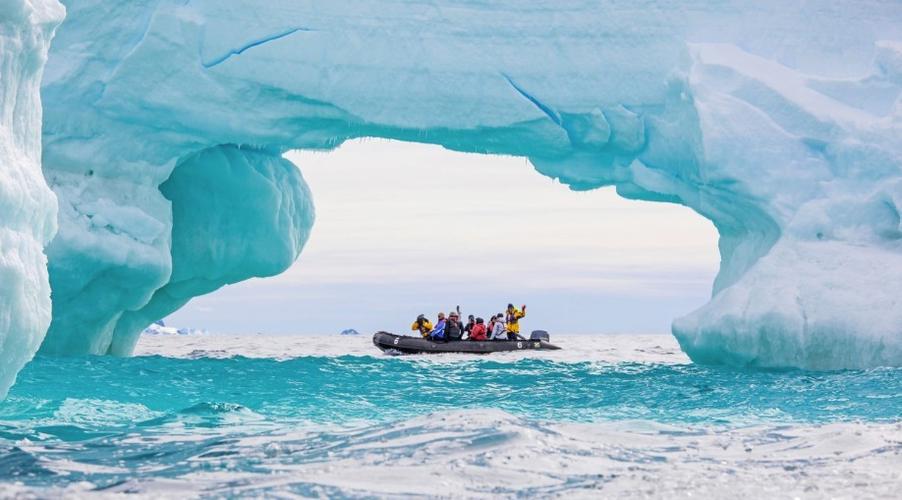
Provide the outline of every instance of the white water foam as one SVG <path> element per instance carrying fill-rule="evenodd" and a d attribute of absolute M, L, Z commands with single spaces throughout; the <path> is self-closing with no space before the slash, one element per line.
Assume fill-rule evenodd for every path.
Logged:
<path fill-rule="evenodd" d="M 135 355 L 157 355 L 180 358 L 245 356 L 243 357 L 283 359 L 307 356 L 385 356 L 382 352 L 373 345 L 371 335 L 351 336 L 329 335 L 313 336 L 269 336 L 263 335 L 241 336 L 212 335 L 156 336 L 143 335 L 136 347 Z M 492 354 L 490 359 L 463 354 L 446 354 L 419 356 L 415 358 L 442 361 L 485 359 L 508 361 L 525 358 L 538 358 L 561 362 L 589 361 L 610 363 L 629 362 L 667 364 L 689 364 L 689 359 L 680 349 L 675 339 L 668 335 L 554 335 L 550 341 L 563 349 L 556 351 L 529 351 Z"/>
<path fill-rule="evenodd" d="M 396 422 L 358 422 L 246 435 L 221 445 L 224 452 L 240 451 L 241 460 L 259 460 L 261 473 L 229 470 L 230 455 L 176 478 L 133 479 L 102 491 L 106 495 L 129 492 L 154 496 L 282 496 L 419 498 L 423 497 L 510 498 L 514 497 L 593 498 L 896 498 L 902 484 L 902 423 L 757 423 L 741 426 L 670 424 L 646 420 L 628 420 L 581 423 L 529 419 L 493 409 L 447 411 Z M 278 358 L 309 356 L 383 356 L 366 336 L 266 337 L 182 336 L 178 337 L 143 337 L 138 346 L 139 354 L 186 358 L 240 356 Z M 576 336 L 558 335 L 552 340 L 563 347 L 561 351 L 496 354 L 490 359 L 505 362 L 530 356 L 568 362 L 683 364 L 689 362 L 672 337 L 647 335 Z M 474 357 L 462 355 L 415 356 L 425 362 L 453 362 Z"/>
<path fill-rule="evenodd" d="M 219 447 L 226 452 L 219 458 L 196 463 L 193 469 L 175 478 L 137 477 L 98 491 L 93 484 L 84 482 L 53 490 L 26 488 L 20 484 L 0 485 L 0 496 L 29 498 L 56 496 L 96 498 L 129 494 L 131 498 L 179 498 L 209 496 L 277 497 L 496 498 L 528 497 L 561 498 L 896 498 L 902 479 L 902 424 L 836 424 L 817 426 L 764 426 L 736 429 L 673 426 L 645 421 L 626 421 L 586 424 L 564 423 L 536 423 L 496 410 L 473 410 L 421 417 L 401 422 L 332 429 L 299 429 L 277 434 L 260 434 L 223 442 L 206 451 L 213 457 Z M 260 472 L 230 471 L 228 462 L 236 460 L 237 451 L 243 460 L 258 460 Z"/>

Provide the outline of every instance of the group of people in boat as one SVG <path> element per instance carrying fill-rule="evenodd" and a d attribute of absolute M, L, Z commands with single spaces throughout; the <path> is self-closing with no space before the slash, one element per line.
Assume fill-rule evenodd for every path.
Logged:
<path fill-rule="evenodd" d="M 438 313 L 437 321 L 434 325 L 424 314 L 419 314 L 411 326 L 411 330 L 418 331 L 423 338 L 438 341 L 453 341 L 470 340 L 474 341 L 497 340 L 515 340 L 523 338 L 519 336 L 520 329 L 519 320 L 526 315 L 526 304 L 517 309 L 513 304 L 508 304 L 506 314 L 499 313 L 492 316 L 487 324 L 482 317 L 469 316 L 466 324 L 462 324 L 459 306 L 446 316 L 442 311 Z"/>

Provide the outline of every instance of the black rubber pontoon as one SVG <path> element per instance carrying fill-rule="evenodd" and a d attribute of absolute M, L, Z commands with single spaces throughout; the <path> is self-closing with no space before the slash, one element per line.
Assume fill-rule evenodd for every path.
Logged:
<path fill-rule="evenodd" d="M 405 354 L 438 353 L 461 353 L 484 354 L 496 352 L 506 352 L 528 350 L 557 350 L 561 348 L 543 340 L 502 340 L 468 341 L 470 340 L 444 342 L 409 336 L 401 336 L 385 332 L 378 332 L 373 335 L 373 344 L 383 351 L 395 351 Z"/>

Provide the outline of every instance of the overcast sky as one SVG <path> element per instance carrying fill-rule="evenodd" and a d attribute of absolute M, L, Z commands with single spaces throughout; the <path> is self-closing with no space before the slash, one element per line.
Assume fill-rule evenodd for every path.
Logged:
<path fill-rule="evenodd" d="M 333 333 L 349 327 L 368 333 L 376 330 L 405 331 L 419 312 L 432 317 L 459 304 L 464 312 L 486 317 L 512 302 L 529 306 L 524 328 L 573 333 L 668 333 L 672 319 L 706 303 L 717 268 L 716 233 L 711 223 L 686 208 L 669 204 L 630 201 L 618 197 L 612 188 L 577 193 L 536 172 L 525 158 L 455 153 L 436 146 L 370 139 L 350 142 L 333 152 L 292 152 L 286 156 L 299 166 L 313 193 L 318 217 L 311 238 L 297 263 L 280 276 L 240 283 L 194 300 L 167 320 L 174 325 L 204 328 L 215 332 L 292 334 Z"/>

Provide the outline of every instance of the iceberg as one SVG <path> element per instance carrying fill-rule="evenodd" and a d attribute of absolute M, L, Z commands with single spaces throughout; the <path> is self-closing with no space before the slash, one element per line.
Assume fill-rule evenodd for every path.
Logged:
<path fill-rule="evenodd" d="M 145 328 L 141 333 L 142 335 L 157 336 L 201 336 L 210 334 L 207 330 L 184 327 L 180 328 L 162 325 L 155 321 Z"/>
<path fill-rule="evenodd" d="M 68 15 L 56 34 L 43 77 L 43 174 L 59 201 L 58 233 L 46 249 L 54 312 L 42 349 L 49 353 L 129 354 L 141 329 L 195 296 L 248 277 L 276 274 L 297 258 L 313 223 L 313 204 L 299 171 L 280 156 L 289 149 L 330 149 L 353 137 L 377 137 L 434 143 L 458 151 L 526 156 L 538 171 L 578 191 L 613 185 L 624 198 L 684 204 L 713 222 L 720 234 L 721 267 L 708 304 L 673 323 L 673 333 L 692 359 L 702 362 L 823 369 L 902 365 L 902 301 L 898 300 L 902 270 L 902 140 L 902 11 L 896 2 L 880 0 L 788 3 L 779 0 L 694 2 L 672 0 L 591 2 L 409 2 L 405 1 L 318 3 L 191 0 L 111 1 L 64 0 Z M 52 232 L 53 197 L 41 186 L 15 192 L 41 192 L 21 227 L 37 245 L 22 270 L 35 277 L 34 287 L 14 294 L 22 301 L 47 294 L 38 247 Z M 47 301 L 30 316 L 30 335 L 16 329 L 16 342 L 38 342 Z M 4 14 L 4 26 L 36 26 L 33 21 Z M 19 4 L 58 13 L 55 0 Z M 32 123 L 40 109 L 35 92 L 27 112 Z M 22 53 L 20 46 L 5 46 L 3 61 Z M 16 167 L 35 172 L 35 161 L 17 160 Z M 31 91 L 41 64 L 32 63 Z M 19 220 L 4 213 L 5 228 Z M 6 127 L 3 142 L 17 134 Z"/>
<path fill-rule="evenodd" d="M 0 397 L 4 396 L 18 372 L 32 357 L 43 339 L 51 317 L 51 303 L 46 260 L 43 249 L 56 231 L 57 200 L 41 174 L 41 132 L 42 114 L 40 84 L 52 36 L 65 11 L 58 2 L 32 2 L 21 0 L 1 0 L 0 5 L 0 285 Z"/>

